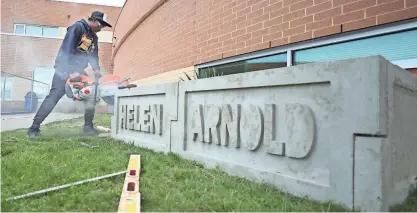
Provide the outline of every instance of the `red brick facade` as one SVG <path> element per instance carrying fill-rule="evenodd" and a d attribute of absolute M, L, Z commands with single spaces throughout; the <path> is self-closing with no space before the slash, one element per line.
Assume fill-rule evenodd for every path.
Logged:
<path fill-rule="evenodd" d="M 67 27 L 76 21 L 87 17 L 95 10 L 99 10 L 108 14 L 110 23 L 114 26 L 121 8 L 95 5 L 70 3 L 47 0 L 1 0 L 1 33 L 14 33 L 14 24 L 28 24 L 52 26 L 63 27 Z M 55 59 L 63 39 L 59 39 L 1 34 L 1 71 L 10 73 L 25 77 L 32 78 L 32 72 L 35 67 L 53 67 Z M 100 63 L 103 72 L 112 72 L 111 59 L 112 43 L 99 43 L 99 49 Z M 109 28 L 104 30 L 113 30 Z"/>
<path fill-rule="evenodd" d="M 34 24 L 65 27 L 82 18 L 86 18 L 95 10 L 99 10 L 108 14 L 109 22 L 114 25 L 121 8 L 115 7 L 110 7 L 97 5 L 81 4 L 72 3 L 49 0 L 1 0 L 1 32 L 6 33 L 13 33 L 15 23 Z M 108 31 L 113 29 L 104 29 Z"/>
<path fill-rule="evenodd" d="M 139 79 L 165 72 L 219 59 L 301 41 L 407 19 L 417 17 L 417 0 L 412 0 L 139 0 L 135 1 L 127 1 L 117 22 L 114 33 L 117 38 L 114 44 L 113 55 L 114 59 L 114 72 L 119 74 L 128 75 L 135 79 Z"/>
<path fill-rule="evenodd" d="M 25 36 L 5 35 L 1 35 L 1 71 L 28 78 L 32 78 L 32 71 L 37 67 L 54 67 L 55 58 L 62 43 L 62 39 L 57 39 Z M 111 63 L 111 54 L 112 48 L 110 43 L 99 43 L 99 49 L 100 65 L 103 72 L 112 72 Z"/>

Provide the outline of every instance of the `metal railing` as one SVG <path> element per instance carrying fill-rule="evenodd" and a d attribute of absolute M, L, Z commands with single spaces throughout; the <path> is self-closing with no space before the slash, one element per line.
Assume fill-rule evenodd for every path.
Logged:
<path fill-rule="evenodd" d="M 48 93 L 50 89 L 50 85 L 44 82 L 39 81 L 9 73 L 5 72 L 1 72 L 1 85 L 0 89 L 1 105 L 1 114 L 29 113 L 34 113 L 38 108 L 40 104 Z"/>

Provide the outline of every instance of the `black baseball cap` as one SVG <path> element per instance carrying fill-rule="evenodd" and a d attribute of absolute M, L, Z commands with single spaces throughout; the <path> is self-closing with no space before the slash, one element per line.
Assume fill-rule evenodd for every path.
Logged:
<path fill-rule="evenodd" d="M 108 21 L 107 18 L 107 14 L 103 13 L 99 11 L 94 11 L 93 13 L 92 11 L 91 18 L 93 18 L 99 21 L 103 26 L 112 27 L 107 21 Z"/>

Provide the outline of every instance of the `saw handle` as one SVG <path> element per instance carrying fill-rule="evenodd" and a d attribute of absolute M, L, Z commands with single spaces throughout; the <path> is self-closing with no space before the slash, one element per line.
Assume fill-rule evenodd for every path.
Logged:
<path fill-rule="evenodd" d="M 70 80 L 68 81 L 72 83 L 75 82 L 81 82 L 83 80 L 81 76 L 77 76 L 73 78 L 68 79 Z"/>
<path fill-rule="evenodd" d="M 118 86 L 118 89 L 122 89 L 131 88 L 137 87 L 137 85 L 133 84 L 129 84 L 126 86 Z"/>

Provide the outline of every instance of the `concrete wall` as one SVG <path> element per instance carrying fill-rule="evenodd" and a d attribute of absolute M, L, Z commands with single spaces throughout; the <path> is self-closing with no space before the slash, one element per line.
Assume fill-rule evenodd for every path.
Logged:
<path fill-rule="evenodd" d="M 366 211 L 388 211 L 389 206 L 403 200 L 407 195 L 410 186 L 416 183 L 417 171 L 417 113 L 417 79 L 409 72 L 392 65 L 382 57 L 368 57 L 341 61 L 311 64 L 183 82 L 144 86 L 128 90 L 122 90 L 117 94 L 115 113 L 112 120 L 112 137 L 157 151 L 178 153 L 185 158 L 199 161 L 210 167 L 218 166 L 230 174 L 271 184 L 282 190 L 298 196 L 307 196 L 319 201 L 331 201 Z"/>

